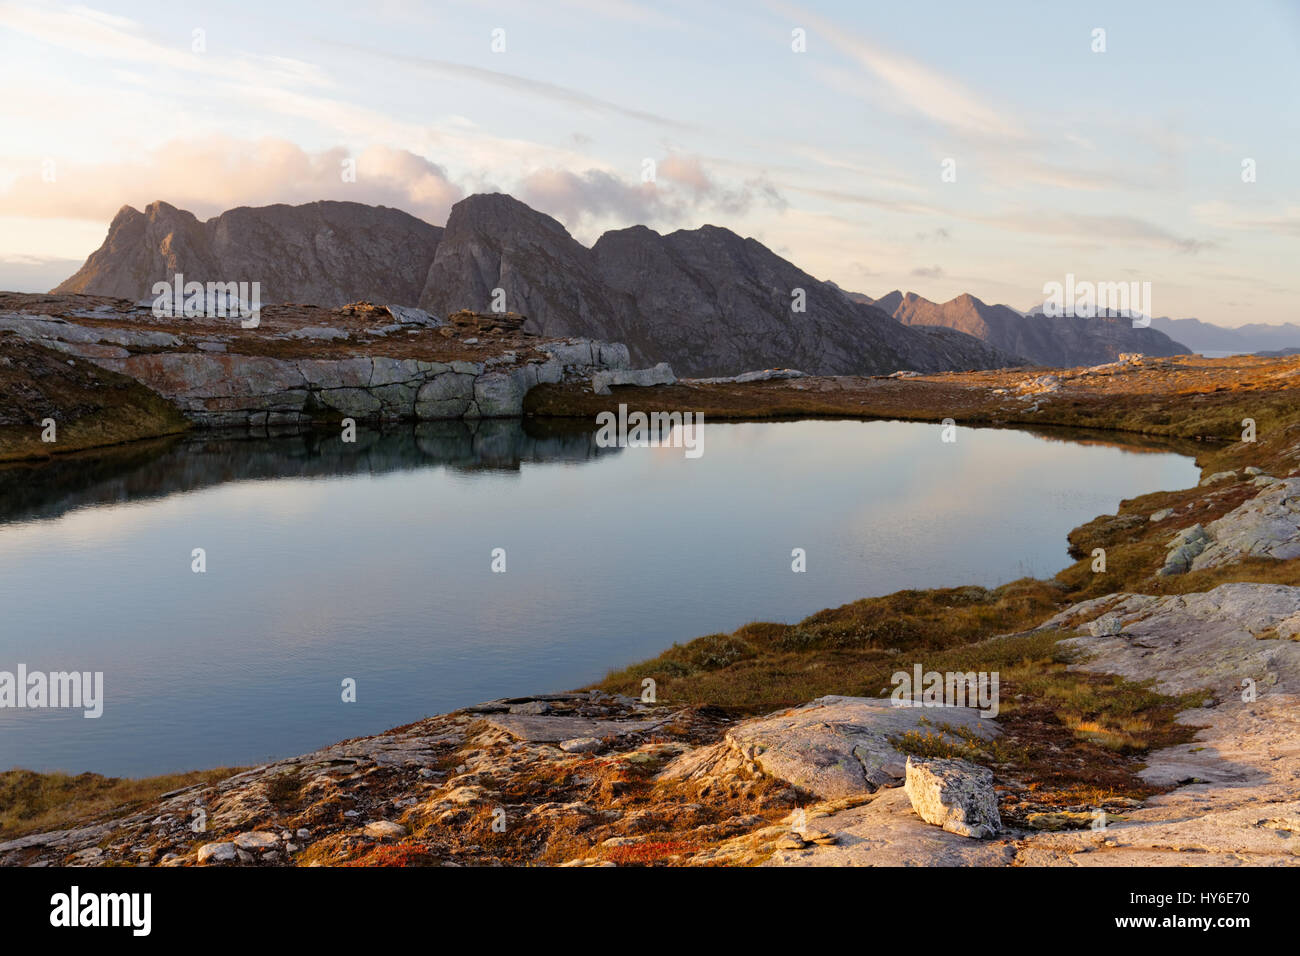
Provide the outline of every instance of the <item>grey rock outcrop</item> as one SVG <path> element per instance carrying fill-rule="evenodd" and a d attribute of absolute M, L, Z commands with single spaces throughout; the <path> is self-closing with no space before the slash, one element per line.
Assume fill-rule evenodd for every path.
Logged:
<path fill-rule="evenodd" d="M 1262 491 L 1227 514 L 1206 526 L 1205 532 L 1209 539 L 1202 551 L 1192 561 L 1191 570 L 1216 567 L 1238 562 L 1244 557 L 1262 557 L 1284 560 L 1300 557 L 1300 477 L 1265 483 Z M 1256 476 L 1255 482 L 1266 476 Z"/>
<path fill-rule="evenodd" d="M 890 700 L 827 695 L 798 708 L 739 723 L 728 731 L 723 741 L 683 756 L 662 771 L 661 780 L 696 780 L 728 773 L 740 768 L 785 780 L 825 800 L 870 794 L 882 787 L 898 787 L 906 776 L 906 756 L 893 745 L 896 738 L 911 731 L 932 732 L 953 745 L 961 742 L 948 728 L 959 729 L 989 740 L 999 732 L 995 724 L 969 708 L 945 708 L 940 712 L 922 708 L 898 707 Z"/>
<path fill-rule="evenodd" d="M 766 861 L 767 866 L 827 867 L 994 867 L 1010 865 L 1016 856 L 1014 845 L 1003 840 L 973 840 L 932 825 L 918 818 L 903 787 L 883 791 L 868 803 L 827 813 L 816 811 L 808 814 L 808 819 L 834 836 L 835 844 L 795 850 L 779 850 Z"/>
<path fill-rule="evenodd" d="M 1218 694 L 1236 695 L 1247 678 L 1262 688 L 1286 689 L 1288 693 L 1300 693 L 1300 610 L 1300 588 L 1286 585 L 1227 583 L 1205 592 L 1166 596 L 1127 594 L 1109 595 L 1076 605 L 1045 622 L 1041 628 L 1072 629 L 1108 616 L 1118 620 L 1122 626 L 1065 642 L 1086 654 L 1080 666 L 1140 681 L 1154 678 L 1161 693 L 1178 694 L 1204 688 Z"/>
<path fill-rule="evenodd" d="M 1180 531 L 1172 539 L 1165 563 L 1158 573 L 1165 576 L 1234 564 L 1247 557 L 1257 557 L 1285 560 L 1300 557 L 1300 478 L 1280 479 L 1257 473 L 1250 483 L 1264 489 L 1222 517 L 1203 527 L 1198 523 Z M 1208 477 L 1201 485 L 1217 483 L 1209 479 L 1237 478 L 1235 471 Z"/>
<path fill-rule="evenodd" d="M 1206 592 L 1164 597 L 1130 594 L 1111 595 L 1072 606 L 1042 626 L 1071 629 L 1105 614 L 1122 618 L 1122 632 L 1069 639 L 1082 656 L 1072 667 L 1118 675 L 1137 681 L 1155 678 L 1157 690 L 1171 695 L 1206 690 L 1204 703 L 1180 714 L 1178 720 L 1197 729 L 1194 741 L 1151 752 L 1139 776 L 1154 786 L 1177 788 L 1154 798 L 1101 832 L 1039 833 L 1020 846 L 1016 862 L 1025 865 L 1116 866 L 1187 865 L 1300 865 L 1300 804 L 1294 784 L 1300 775 L 1300 587 L 1230 582 Z"/>
<path fill-rule="evenodd" d="M 606 371 L 599 371 L 593 374 L 591 384 L 593 392 L 600 395 L 610 394 L 610 386 L 634 386 L 647 387 L 675 384 L 677 380 L 670 366 L 666 363 L 660 363 L 651 368 L 641 369 L 618 369 Z"/>
<path fill-rule="evenodd" d="M 9 330 L 43 345 L 87 359 L 104 368 L 129 376 L 175 404 L 190 421 L 208 427 L 298 425 L 314 420 L 346 417 L 377 421 L 470 419 L 520 417 L 527 392 L 537 385 L 590 377 L 594 374 L 628 375 L 634 381 L 645 375 L 626 371 L 629 351 L 621 345 L 574 338 L 540 345 L 539 354 L 521 360 L 513 350 L 478 361 L 436 361 L 363 354 L 332 358 L 288 358 L 232 352 L 227 343 L 197 342 L 195 351 L 184 351 L 187 341 L 179 336 L 156 330 L 82 325 L 62 319 L 0 312 L 0 331 Z M 388 307 L 406 320 L 425 326 L 437 320 L 422 311 Z M 261 340 L 298 338 L 300 330 L 265 334 Z M 654 370 L 659 379 L 672 380 L 671 370 Z M 196 325 L 199 339 L 213 331 Z M 348 338 L 346 330 L 323 338 Z"/>

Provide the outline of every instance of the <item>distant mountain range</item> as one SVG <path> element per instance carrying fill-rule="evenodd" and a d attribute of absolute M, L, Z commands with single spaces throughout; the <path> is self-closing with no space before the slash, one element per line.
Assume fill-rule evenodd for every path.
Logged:
<path fill-rule="evenodd" d="M 154 283 L 181 273 L 190 281 L 259 281 L 262 303 L 299 302 L 334 307 L 362 299 L 388 304 L 415 305 L 443 315 L 464 308 L 487 312 L 499 307 L 528 316 L 528 328 L 546 336 L 581 336 L 625 342 L 639 363 L 666 361 L 682 376 L 728 375 L 760 368 L 789 367 L 816 374 L 886 374 L 906 368 L 924 372 L 1036 364 L 1069 366 L 1110 362 L 1121 352 L 1167 355 L 1189 351 L 1157 329 L 1133 329 L 1128 321 L 1112 319 L 1046 319 L 964 295 L 941 305 L 898 291 L 876 300 L 815 278 L 756 241 L 713 225 L 661 235 L 643 225 L 607 232 L 589 249 L 576 241 L 559 222 L 504 194 L 477 194 L 455 204 L 443 229 L 395 209 L 342 202 L 235 208 L 205 222 L 164 202 L 151 203 L 143 213 L 126 205 L 115 215 L 104 243 L 75 274 L 52 290 L 145 299 Z"/>
<path fill-rule="evenodd" d="M 1189 349 L 1163 332 L 1152 328 L 1134 328 L 1130 318 L 1111 318 L 1049 317 L 1041 313 L 1026 314 L 1005 305 L 989 305 L 972 295 L 964 294 L 944 303 L 935 303 L 911 292 L 905 294 L 896 290 L 874 301 L 859 295 L 859 301 L 869 302 L 908 326 L 944 326 L 972 335 L 1001 350 L 1022 355 L 1035 364 L 1063 367 L 1100 364 L 1114 360 L 1119 353 L 1133 352 L 1162 356 L 1188 353 Z"/>
<path fill-rule="evenodd" d="M 1233 328 L 1219 326 L 1193 318 L 1175 319 L 1157 317 L 1152 319 L 1151 327 L 1160 330 L 1186 344 L 1195 351 L 1224 351 L 1248 353 L 1270 351 L 1300 350 L 1300 325 L 1289 323 L 1275 325 L 1252 323 Z"/>

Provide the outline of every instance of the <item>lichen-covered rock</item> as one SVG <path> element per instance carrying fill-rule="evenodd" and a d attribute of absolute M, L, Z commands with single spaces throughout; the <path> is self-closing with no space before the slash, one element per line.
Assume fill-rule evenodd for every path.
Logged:
<path fill-rule="evenodd" d="M 978 839 L 987 838 L 999 832 L 1002 826 L 993 785 L 993 773 L 987 769 L 960 759 L 935 759 L 925 760 L 909 757 L 907 761 L 905 789 L 913 808 L 922 819 L 952 833 Z"/>

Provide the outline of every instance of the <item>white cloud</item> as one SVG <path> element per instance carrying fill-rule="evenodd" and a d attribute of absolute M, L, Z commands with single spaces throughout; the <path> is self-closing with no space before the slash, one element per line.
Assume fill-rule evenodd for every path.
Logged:
<path fill-rule="evenodd" d="M 60 164 L 55 183 L 43 182 L 35 169 L 17 177 L 0 196 L 0 215 L 11 217 L 75 218 L 107 222 L 123 203 L 141 207 L 158 198 L 205 218 L 235 206 L 309 202 L 326 198 L 395 206 L 433 223 L 443 222 L 451 205 L 464 195 L 462 189 L 450 180 L 442 167 L 408 151 L 375 146 L 356 154 L 356 182 L 345 182 L 341 174 L 349 152 L 342 147 L 311 153 L 285 140 L 265 139 L 253 142 L 229 141 L 218 147 L 181 141 L 166 144 L 135 161 L 88 165 Z"/>

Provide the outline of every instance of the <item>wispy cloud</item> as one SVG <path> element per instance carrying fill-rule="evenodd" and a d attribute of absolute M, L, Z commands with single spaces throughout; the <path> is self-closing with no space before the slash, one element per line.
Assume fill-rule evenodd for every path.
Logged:
<path fill-rule="evenodd" d="M 1098 239 L 1138 246 L 1162 248 L 1184 253 L 1195 253 L 1218 246 L 1218 241 L 1178 235 L 1161 226 L 1138 217 L 1123 215 L 1108 215 L 1052 213 L 1036 210 L 1031 212 L 1012 212 L 986 216 L 980 215 L 968 216 L 971 220 L 995 227 L 1024 233 L 1058 236 L 1076 240 Z"/>
<path fill-rule="evenodd" d="M 1004 140 L 1025 139 L 1025 132 L 1005 108 L 998 108 L 986 103 L 982 97 L 955 79 L 920 62 L 890 50 L 808 9 L 773 3 L 774 8 L 795 22 L 807 25 L 816 31 L 816 38 L 844 54 L 886 91 L 893 100 L 945 127 L 979 138 L 998 137 Z M 843 72 L 833 73 L 828 69 L 827 75 L 837 77 L 848 92 L 860 92 L 881 103 L 880 89 L 861 88 L 860 81 L 864 77 Z"/>
<path fill-rule="evenodd" d="M 355 55 L 365 58 L 382 57 L 387 61 L 456 81 L 468 80 L 505 90 L 511 93 L 545 100 L 600 115 L 617 116 L 680 131 L 696 130 L 697 126 L 650 112 L 619 104 L 576 89 L 537 79 L 447 60 L 400 54 L 390 50 L 381 51 L 355 45 L 329 42 L 330 46 L 346 50 Z"/>

